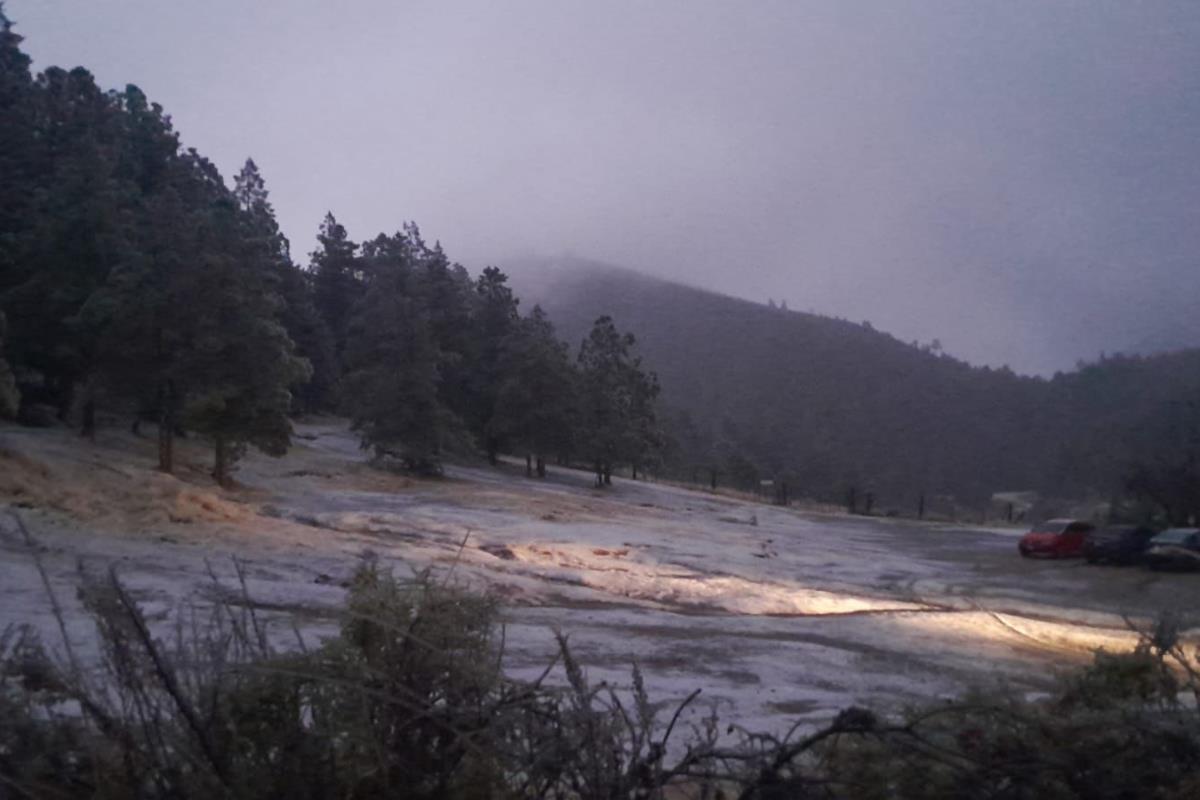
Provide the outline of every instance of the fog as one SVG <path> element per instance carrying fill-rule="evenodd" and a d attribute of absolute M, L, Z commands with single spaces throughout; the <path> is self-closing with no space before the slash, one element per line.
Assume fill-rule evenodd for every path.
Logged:
<path fill-rule="evenodd" d="M 5 5 L 37 67 L 85 65 L 105 87 L 136 83 L 171 113 L 184 138 L 231 175 L 247 155 L 259 162 L 296 257 L 304 259 L 327 209 L 361 239 L 411 219 L 470 269 L 569 252 L 756 300 L 866 321 L 903 339 L 940 340 L 949 352 L 972 361 L 1045 374 L 1101 353 L 1200 344 L 1194 299 L 1200 295 L 1200 5 L 1190 2 L 877 2 L 438 2 L 254 0 L 183 3 L 154 0 L 11 0 Z"/>

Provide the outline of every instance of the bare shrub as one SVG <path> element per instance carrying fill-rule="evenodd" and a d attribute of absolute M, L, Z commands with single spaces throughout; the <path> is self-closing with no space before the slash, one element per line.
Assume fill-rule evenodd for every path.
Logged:
<path fill-rule="evenodd" d="M 632 708 L 627 709 L 613 690 L 590 687 L 562 639 L 560 656 L 569 680 L 565 689 L 544 685 L 553 665 L 533 684 L 506 679 L 501 670 L 502 637 L 493 600 L 421 576 L 403 583 L 367 561 L 354 578 L 339 635 L 318 648 L 277 653 L 251 605 L 220 604 L 206 614 L 194 610 L 180 617 L 168 642 L 155 637 L 140 609 L 114 574 L 87 584 L 81 594 L 96 623 L 104 654 L 101 673 L 93 679 L 68 662 L 54 662 L 29 630 L 7 631 L 0 652 L 0 782 L 21 794 L 114 797 L 358 797 L 652 797 L 670 779 L 661 766 L 666 739 L 656 739 L 656 717 L 636 671 Z"/>

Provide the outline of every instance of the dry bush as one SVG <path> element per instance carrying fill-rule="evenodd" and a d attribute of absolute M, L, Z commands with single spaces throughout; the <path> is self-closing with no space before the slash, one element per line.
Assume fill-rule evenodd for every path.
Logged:
<path fill-rule="evenodd" d="M 236 500 L 212 486 L 197 486 L 177 476 L 164 474 L 147 468 L 115 466 L 97 458 L 71 459 L 59 458 L 37 458 L 15 449 L 0 447 L 0 499 L 17 507 L 32 507 L 61 511 L 77 519 L 113 526 L 123 530 L 152 530 L 169 523 L 216 522 L 246 522 L 256 515 L 256 508 Z"/>
<path fill-rule="evenodd" d="M 367 561 L 354 577 L 339 635 L 317 648 L 277 652 L 251 603 L 225 604 L 180 616 L 168 640 L 155 637 L 140 610 L 114 574 L 88 584 L 82 593 L 103 644 L 104 660 L 95 677 L 66 658 L 55 662 L 30 631 L 10 630 L 0 644 L 3 684 L 0 694 L 0 784 L 21 795 L 122 798 L 429 797 L 652 797 L 669 781 L 661 766 L 666 744 L 637 673 L 632 708 L 626 709 L 615 692 L 590 686 L 562 641 L 567 687 L 549 688 L 543 679 L 530 683 L 508 680 L 501 671 L 502 637 L 493 600 L 422 576 L 404 583 Z"/>
<path fill-rule="evenodd" d="M 1195 702 L 1200 683 L 1194 667 L 1198 653 L 1186 651 L 1179 638 L 1179 617 L 1165 614 L 1151 630 L 1142 632 L 1140 645 L 1130 654 L 1097 653 L 1092 666 L 1064 678 L 1050 698 L 1030 702 L 1013 693 L 971 693 L 960 699 L 911 710 L 900 720 L 885 720 L 863 710 L 849 710 L 832 726 L 794 744 L 772 740 L 760 747 L 760 755 L 738 782 L 743 798 L 1004 798 L 1038 800 L 1045 798 L 1168 798 L 1178 800 L 1200 796 L 1200 713 Z"/>

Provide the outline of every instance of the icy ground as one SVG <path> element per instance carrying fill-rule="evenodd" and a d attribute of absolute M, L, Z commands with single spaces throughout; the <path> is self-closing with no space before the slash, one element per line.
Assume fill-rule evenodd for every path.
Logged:
<path fill-rule="evenodd" d="M 654 699 L 679 700 L 698 687 L 723 719 L 754 730 L 779 729 L 798 719 L 822 720 L 851 703 L 893 708 L 1000 681 L 1036 693 L 1060 670 L 1086 662 L 1094 648 L 1127 649 L 1133 640 L 1124 617 L 1145 621 L 1161 608 L 1194 609 L 1200 599 L 1200 577 L 1019 559 L 1015 531 L 805 513 L 660 485 L 615 479 L 611 490 L 594 490 L 591 475 L 556 468 L 546 481 L 526 479 L 520 465 L 450 467 L 446 481 L 416 481 L 370 469 L 343 421 L 299 424 L 297 446 L 282 460 L 250 455 L 238 474 L 239 490 L 217 493 L 202 474 L 208 454 L 194 443 L 181 446 L 179 479 L 152 471 L 153 442 L 110 431 L 90 445 L 66 432 L 0 427 L 0 624 L 33 622 L 51 643 L 58 634 L 33 556 L 9 515 L 15 509 L 32 533 L 57 595 L 67 608 L 70 635 L 82 651 L 94 646 L 91 628 L 73 596 L 80 576 L 114 567 L 154 619 L 166 622 L 183 601 L 203 603 L 235 588 L 233 557 L 245 563 L 251 597 L 316 637 L 330 630 L 347 579 L 366 550 L 403 573 L 428 566 L 454 570 L 452 579 L 494 592 L 505 601 L 507 667 L 513 675 L 540 673 L 554 649 L 553 630 L 563 631 L 593 680 L 628 684 L 631 663 L 638 662 Z"/>

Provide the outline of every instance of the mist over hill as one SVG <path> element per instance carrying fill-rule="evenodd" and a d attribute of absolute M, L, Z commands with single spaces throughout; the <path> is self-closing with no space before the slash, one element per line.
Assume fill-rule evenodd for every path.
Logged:
<path fill-rule="evenodd" d="M 797 493 L 839 502 L 852 490 L 862 497 L 869 492 L 878 505 L 913 511 L 925 496 L 953 495 L 959 502 L 981 505 L 993 492 L 1032 489 L 1051 495 L 1106 496 L 1122 491 L 1132 462 L 1153 446 L 1150 423 L 1200 389 L 1200 352 L 1194 350 L 1149 357 L 1117 356 L 1047 379 L 971 365 L 941 352 L 936 344 L 906 343 L 868 325 L 750 302 L 578 258 L 505 264 L 525 304 L 540 304 L 554 321 L 561 336 L 575 346 L 599 314 L 611 314 L 620 328 L 636 333 L 641 354 L 661 380 L 669 446 L 665 468 L 679 476 L 704 480 L 716 469 L 722 482 L 751 487 L 763 478 L 787 478 Z"/>

